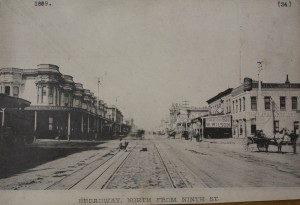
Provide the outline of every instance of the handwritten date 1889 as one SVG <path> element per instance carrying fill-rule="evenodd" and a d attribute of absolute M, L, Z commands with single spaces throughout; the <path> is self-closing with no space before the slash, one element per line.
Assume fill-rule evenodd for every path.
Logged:
<path fill-rule="evenodd" d="M 51 3 L 47 1 L 35 1 L 35 6 L 51 6 Z"/>

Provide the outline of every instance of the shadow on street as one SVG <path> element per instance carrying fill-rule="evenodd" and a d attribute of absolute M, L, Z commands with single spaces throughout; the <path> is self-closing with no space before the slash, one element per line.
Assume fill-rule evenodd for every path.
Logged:
<path fill-rule="evenodd" d="M 40 142 L 36 144 L 22 146 L 2 147 L 0 150 L 0 178 L 4 178 L 23 172 L 28 172 L 24 170 L 27 170 L 37 166 L 57 159 L 65 157 L 72 154 L 82 152 L 88 150 L 97 150 L 105 148 L 97 146 L 104 142 Z"/>

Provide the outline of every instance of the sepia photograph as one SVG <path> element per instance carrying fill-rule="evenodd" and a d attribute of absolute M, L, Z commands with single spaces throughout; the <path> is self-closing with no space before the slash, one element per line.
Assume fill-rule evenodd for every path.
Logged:
<path fill-rule="evenodd" d="M 20 204 L 91 204 L 197 204 L 286 200 L 300 200 L 300 141 L 299 136 L 300 104 L 300 0 L 70 0 L 0 0 L 0 203 L 11 205 Z"/>

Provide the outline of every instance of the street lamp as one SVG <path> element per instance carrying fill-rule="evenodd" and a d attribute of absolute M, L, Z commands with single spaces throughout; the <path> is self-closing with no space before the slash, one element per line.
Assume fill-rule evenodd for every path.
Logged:
<path fill-rule="evenodd" d="M 258 76 L 258 85 L 257 100 L 257 104 L 256 119 L 257 129 L 261 129 L 260 128 L 259 126 L 261 125 L 260 122 L 260 115 L 262 110 L 261 107 L 262 106 L 261 103 L 261 86 L 260 73 L 263 69 L 263 62 L 261 61 L 259 62 L 257 62 Z"/>
<path fill-rule="evenodd" d="M 98 77 L 97 79 L 98 91 L 97 89 L 98 94 L 97 99 L 97 107 L 99 110 L 99 105 L 100 95 L 99 94 L 101 82 L 100 81 L 100 77 Z"/>
<path fill-rule="evenodd" d="M 119 96 L 116 97 L 115 111 L 115 136 L 117 136 L 117 132 L 116 134 L 117 130 L 116 131 L 117 124 L 117 101 L 118 97 L 121 97 Z"/>

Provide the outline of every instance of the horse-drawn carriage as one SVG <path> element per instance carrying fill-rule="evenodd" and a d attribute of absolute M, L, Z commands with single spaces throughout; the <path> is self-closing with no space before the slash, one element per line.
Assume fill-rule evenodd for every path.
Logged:
<path fill-rule="evenodd" d="M 167 131 L 168 137 L 168 138 L 173 137 L 175 140 L 176 131 L 174 130 L 169 130 Z"/>
<path fill-rule="evenodd" d="M 287 129 L 284 129 L 279 132 L 280 133 L 273 134 L 275 135 L 271 137 L 267 137 L 262 131 L 263 130 L 258 130 L 254 136 L 249 136 L 245 139 L 244 144 L 244 148 L 246 151 L 248 150 L 250 145 L 252 144 L 256 144 L 258 151 L 263 151 L 268 152 L 269 146 L 272 145 L 277 146 L 278 150 L 278 152 L 281 152 L 281 149 L 283 145 L 292 145 L 291 139 L 289 136 L 288 131 Z"/>

